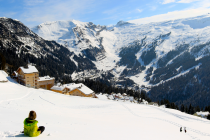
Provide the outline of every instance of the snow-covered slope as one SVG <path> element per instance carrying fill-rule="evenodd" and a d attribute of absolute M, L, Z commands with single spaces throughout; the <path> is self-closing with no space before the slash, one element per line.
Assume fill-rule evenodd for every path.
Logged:
<path fill-rule="evenodd" d="M 176 110 L 157 107 L 149 105 L 145 105 L 113 101 L 107 100 L 104 98 L 95 99 L 91 98 L 79 97 L 65 95 L 41 89 L 34 89 L 23 86 L 13 81 L 10 77 L 6 77 L 9 81 L 6 83 L 0 83 L 0 113 L 1 111 L 0 120 L 0 139 L 22 139 L 26 140 L 31 138 L 19 133 L 23 128 L 23 121 L 28 115 L 29 111 L 34 110 L 37 114 L 38 126 L 46 126 L 46 130 L 39 136 L 35 139 L 48 139 L 52 140 L 63 139 L 61 140 L 70 139 L 75 139 L 80 140 L 89 139 L 96 140 L 100 139 L 105 140 L 109 139 L 114 140 L 118 139 L 123 140 L 133 139 L 134 140 L 140 139 L 149 140 L 153 139 L 160 140 L 164 139 L 177 140 L 177 139 L 184 140 L 200 139 L 201 140 L 208 140 L 210 137 L 209 129 L 210 129 L 209 120 L 182 113 Z M 187 127 L 187 133 L 181 132 L 179 131 L 180 127 Z"/>
<path fill-rule="evenodd" d="M 0 71 L 0 82 L 7 82 L 8 81 L 6 77 L 7 75 L 7 73 L 5 71 L 1 70 Z"/>
<path fill-rule="evenodd" d="M 72 50 L 78 54 L 83 52 L 83 55 L 88 55 L 83 50 L 88 49 L 97 48 L 104 51 L 99 51 L 92 55 L 97 55 L 95 60 L 93 62 L 99 70 L 112 71 L 116 76 L 117 80 L 122 75 L 124 70 L 128 71 L 129 74 L 125 74 L 139 86 L 152 84 L 150 81 L 146 80 L 147 70 L 151 67 L 155 69 L 163 66 L 160 66 L 159 61 L 165 57 L 168 53 L 186 45 L 190 45 L 183 50 L 191 53 L 191 50 L 196 46 L 208 43 L 210 39 L 208 33 L 210 30 L 210 14 L 205 15 L 192 18 L 183 19 L 154 23 L 140 25 L 121 21 L 116 24 L 118 25 L 106 27 L 98 25 L 97 26 L 91 23 L 83 23 L 75 20 L 69 21 L 60 21 L 42 24 L 34 28 L 33 31 L 46 39 L 55 40 L 60 43 L 65 44 Z M 135 57 L 127 62 L 122 62 L 126 60 L 120 56 L 121 52 L 127 48 L 131 48 L 136 46 L 137 43 L 140 47 L 131 54 Z M 196 60 L 197 60 L 207 55 L 205 51 L 208 47 L 203 50 L 201 50 L 193 54 Z M 171 58 L 165 66 L 173 63 L 177 56 L 182 54 L 179 53 L 178 55 Z M 138 72 L 133 72 L 136 64 L 138 62 Z M 129 50 L 122 52 L 129 54 Z M 141 66 L 145 66 L 145 68 L 139 67 Z M 131 57 L 127 55 L 124 57 Z M 116 74 L 117 70 L 119 74 Z"/>
<path fill-rule="evenodd" d="M 97 36 L 104 27 L 102 26 L 97 26 L 90 22 L 88 23 L 73 20 L 69 21 L 63 21 L 47 22 L 39 25 L 31 29 L 33 30 L 33 31 L 42 37 L 48 40 L 54 40 L 66 46 L 69 46 L 70 50 L 77 54 L 78 55 L 83 53 L 80 52 L 84 51 L 87 51 L 87 49 L 91 49 L 95 48 L 96 50 L 101 49 L 103 50 L 103 46 L 101 46 L 101 38 Z M 89 50 L 88 52 L 84 52 L 86 53 L 90 53 Z"/>
<path fill-rule="evenodd" d="M 210 93 L 210 91 L 208 87 L 209 83 L 206 79 L 208 76 L 208 68 L 210 56 L 210 38 L 209 34 L 210 30 L 210 14 L 200 16 L 161 22 L 156 22 L 145 24 L 137 24 L 135 20 L 131 23 L 122 21 L 113 26 L 105 26 L 95 25 L 92 23 L 83 23 L 75 20 L 69 21 L 60 21 L 42 24 L 34 28 L 33 31 L 46 39 L 52 39 L 67 46 L 77 54 L 89 59 L 94 63 L 97 68 L 97 70 L 92 71 L 74 72 L 72 76 L 73 79 L 81 79 L 89 75 L 89 77 L 100 78 L 107 73 L 112 74 L 109 78 L 105 76 L 104 78 L 109 80 L 113 85 L 125 87 L 135 87 L 135 89 L 143 88 L 151 92 L 150 97 L 154 100 L 160 100 L 166 98 L 181 105 L 180 99 L 184 102 L 194 95 L 193 100 L 194 107 L 198 105 L 203 107 L 209 105 L 210 101 L 200 102 L 200 95 L 205 101 L 206 95 L 201 96 L 201 89 Z M 188 101 L 184 103 L 188 105 L 193 101 Z M 151 88 L 156 89 L 151 91 Z M 198 87 L 195 89 L 192 87 Z"/>

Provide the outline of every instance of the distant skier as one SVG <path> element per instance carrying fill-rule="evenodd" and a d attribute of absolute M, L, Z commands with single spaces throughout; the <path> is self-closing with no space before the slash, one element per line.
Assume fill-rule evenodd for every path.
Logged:
<path fill-rule="evenodd" d="M 34 137 L 39 136 L 45 129 L 45 127 L 44 126 L 40 126 L 39 129 L 37 125 L 38 121 L 34 119 L 36 119 L 36 112 L 34 111 L 30 111 L 29 113 L 29 117 L 24 120 L 24 129 L 23 133 L 27 136 Z"/>
<path fill-rule="evenodd" d="M 185 134 L 187 132 L 186 129 L 186 127 L 184 127 Z"/>
<path fill-rule="evenodd" d="M 180 132 L 182 132 L 182 127 L 180 127 Z"/>

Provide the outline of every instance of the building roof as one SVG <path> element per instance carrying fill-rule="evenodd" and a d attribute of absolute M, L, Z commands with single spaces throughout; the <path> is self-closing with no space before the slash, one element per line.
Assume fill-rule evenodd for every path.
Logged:
<path fill-rule="evenodd" d="M 122 94 L 120 93 L 116 94 L 120 96 Z"/>
<path fill-rule="evenodd" d="M 65 88 L 65 86 L 54 86 L 50 88 L 52 89 L 50 90 L 54 90 L 63 91 Z"/>
<path fill-rule="evenodd" d="M 16 71 L 12 72 L 15 74 L 15 78 L 16 76 L 17 78 L 18 74 Z"/>
<path fill-rule="evenodd" d="M 67 88 L 71 91 L 77 89 L 81 91 L 83 93 L 87 95 L 94 93 L 95 92 L 83 84 L 81 83 L 77 84 L 73 83 L 68 83 L 70 84 L 65 84 L 61 86 L 59 85 L 60 86 L 57 85 L 52 87 L 51 90 L 57 90 L 61 91 L 65 89 L 66 88 Z"/>
<path fill-rule="evenodd" d="M 71 91 L 75 89 L 78 89 L 79 90 L 85 94 L 88 95 L 93 93 L 95 92 L 83 84 L 81 83 L 77 84 L 73 83 L 69 83 L 69 84 L 62 85 L 68 88 L 69 90 L 70 88 L 70 92 Z"/>
<path fill-rule="evenodd" d="M 30 73 L 38 73 L 38 71 L 35 66 L 28 65 L 28 68 L 22 67 L 19 68 L 24 72 L 22 73 L 27 73 L 25 74 Z"/>
<path fill-rule="evenodd" d="M 44 81 L 56 79 L 53 77 L 45 76 L 43 77 L 39 77 L 39 80 L 37 81 Z"/>
<path fill-rule="evenodd" d="M 127 96 L 127 94 L 125 93 L 121 94 L 124 96 Z"/>

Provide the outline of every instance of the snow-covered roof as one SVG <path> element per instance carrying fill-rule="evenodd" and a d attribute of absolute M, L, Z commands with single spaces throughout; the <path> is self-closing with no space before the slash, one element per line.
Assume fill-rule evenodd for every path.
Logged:
<path fill-rule="evenodd" d="M 121 95 L 121 93 L 116 94 L 119 95 Z"/>
<path fill-rule="evenodd" d="M 28 68 L 22 67 L 19 68 L 24 72 L 22 73 L 37 73 L 38 71 L 35 66 L 28 65 Z"/>
<path fill-rule="evenodd" d="M 100 94 L 96 96 L 98 97 L 98 98 L 103 100 L 107 100 L 107 96 L 103 94 Z"/>
<path fill-rule="evenodd" d="M 65 86 L 54 86 L 50 88 L 52 89 L 50 90 L 54 90 L 63 91 L 65 88 Z"/>
<path fill-rule="evenodd" d="M 129 100 L 131 98 L 127 97 L 124 97 L 125 100 Z"/>
<path fill-rule="evenodd" d="M 113 100 L 114 99 L 113 95 L 109 95 L 108 98 L 109 99 Z"/>
<path fill-rule="evenodd" d="M 166 106 L 165 105 L 161 105 L 158 107 L 166 108 Z"/>
<path fill-rule="evenodd" d="M 67 88 L 71 91 L 75 89 L 77 89 L 81 91 L 83 93 L 87 95 L 94 93 L 95 92 L 83 84 L 81 83 L 77 84 L 73 83 L 68 83 L 70 84 L 65 84 L 61 86 L 58 86 L 56 85 L 51 88 L 53 90 L 57 90 L 61 91 L 65 88 Z"/>
<path fill-rule="evenodd" d="M 75 90 L 73 89 L 78 89 L 79 90 L 85 94 L 88 95 L 93 93 L 95 92 L 83 84 L 81 83 L 77 84 L 73 83 L 69 83 L 69 84 L 62 85 L 70 89 L 70 91 Z"/>
<path fill-rule="evenodd" d="M 127 96 L 127 94 L 125 93 L 123 93 L 123 96 Z"/>
<path fill-rule="evenodd" d="M 8 81 L 7 77 L 8 75 L 5 71 L 1 70 L 0 71 L 0 82 L 7 82 Z"/>
<path fill-rule="evenodd" d="M 130 96 L 129 99 L 131 101 L 135 100 L 134 99 L 134 97 Z"/>
<path fill-rule="evenodd" d="M 12 72 L 16 75 L 14 76 L 18 76 L 18 73 L 16 71 Z"/>
<path fill-rule="evenodd" d="M 37 81 L 44 81 L 56 79 L 54 77 L 46 76 L 43 77 L 39 77 L 39 80 Z"/>

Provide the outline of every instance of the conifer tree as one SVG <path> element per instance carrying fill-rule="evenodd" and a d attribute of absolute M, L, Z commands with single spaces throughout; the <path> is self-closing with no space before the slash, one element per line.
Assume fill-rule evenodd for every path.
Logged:
<path fill-rule="evenodd" d="M 200 112 L 200 107 L 198 105 L 195 109 L 195 112 Z"/>
<path fill-rule="evenodd" d="M 0 56 L 1 62 L 0 69 L 3 70 L 5 69 L 6 61 L 6 60 L 3 54 L 1 53 L 0 52 Z"/>
<path fill-rule="evenodd" d="M 210 114 L 208 114 L 207 119 L 210 120 Z"/>
<path fill-rule="evenodd" d="M 185 113 L 188 113 L 188 107 L 186 105 L 185 109 Z"/>
<path fill-rule="evenodd" d="M 183 113 L 185 110 L 185 108 L 183 104 L 182 104 L 180 108 L 180 109 Z"/>

